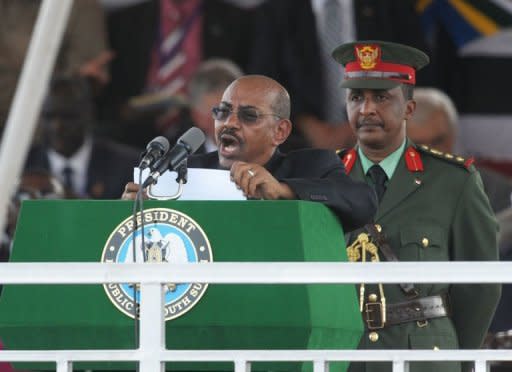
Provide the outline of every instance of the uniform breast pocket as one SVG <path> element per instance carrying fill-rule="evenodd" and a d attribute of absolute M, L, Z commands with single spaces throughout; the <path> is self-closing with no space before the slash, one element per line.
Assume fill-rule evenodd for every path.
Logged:
<path fill-rule="evenodd" d="M 403 261 L 413 261 L 417 260 L 422 261 L 444 261 L 449 260 L 448 244 L 448 239 L 446 231 L 442 227 L 433 225 L 420 225 L 422 226 L 404 227 L 400 232 L 401 247 L 399 259 Z"/>

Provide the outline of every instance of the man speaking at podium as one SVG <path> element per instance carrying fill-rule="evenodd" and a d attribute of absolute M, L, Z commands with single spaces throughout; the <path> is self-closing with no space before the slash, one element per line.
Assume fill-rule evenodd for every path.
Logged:
<path fill-rule="evenodd" d="M 376 198 L 372 189 L 363 182 L 352 180 L 345 172 L 344 166 L 333 151 L 318 149 L 307 149 L 294 151 L 285 155 L 278 150 L 278 146 L 285 142 L 290 134 L 292 126 L 290 119 L 290 97 L 284 87 L 274 80 L 261 75 L 247 75 L 236 80 L 225 90 L 220 105 L 211 109 L 215 120 L 215 133 L 218 150 L 204 155 L 195 155 L 188 158 L 188 166 L 194 168 L 229 169 L 232 181 L 241 189 L 248 198 L 269 200 L 292 199 L 320 202 L 330 208 L 337 216 L 345 231 L 350 231 L 371 221 L 376 209 Z M 134 199 L 139 188 L 137 184 L 130 182 L 126 186 L 122 199 Z"/>

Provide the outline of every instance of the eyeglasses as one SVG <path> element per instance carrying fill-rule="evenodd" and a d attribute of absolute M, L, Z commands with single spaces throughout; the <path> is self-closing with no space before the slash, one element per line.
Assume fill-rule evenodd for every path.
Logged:
<path fill-rule="evenodd" d="M 273 116 L 281 120 L 281 117 L 275 114 L 269 113 L 259 113 L 257 109 L 249 107 L 242 107 L 236 112 L 238 120 L 244 123 L 253 124 L 257 122 L 261 117 L 266 116 Z M 233 108 L 217 106 L 212 108 L 212 117 L 216 120 L 222 121 L 227 120 L 232 113 L 234 113 Z"/>

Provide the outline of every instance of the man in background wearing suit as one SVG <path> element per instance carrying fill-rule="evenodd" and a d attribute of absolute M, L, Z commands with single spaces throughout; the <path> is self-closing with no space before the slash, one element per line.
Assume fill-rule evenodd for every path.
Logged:
<path fill-rule="evenodd" d="M 94 112 L 88 87 L 87 81 L 77 78 L 57 78 L 52 81 L 48 95 L 44 103 L 40 121 L 41 143 L 37 144 L 30 150 L 26 164 L 26 169 L 47 169 L 62 182 L 66 189 L 67 197 L 74 198 L 113 199 L 118 197 L 119 191 L 133 176 L 133 168 L 137 163 L 139 152 L 130 147 L 99 138 L 93 133 Z"/>

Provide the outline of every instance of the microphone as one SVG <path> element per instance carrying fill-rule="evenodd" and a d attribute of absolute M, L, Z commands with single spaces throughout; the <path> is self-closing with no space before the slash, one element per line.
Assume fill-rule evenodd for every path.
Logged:
<path fill-rule="evenodd" d="M 150 141 L 147 146 L 142 158 L 139 164 L 139 169 L 142 170 L 150 167 L 153 169 L 152 165 L 165 154 L 166 154 L 169 149 L 170 145 L 168 140 L 164 136 L 159 136 Z"/>
<path fill-rule="evenodd" d="M 142 186 L 144 188 L 155 183 L 159 176 L 168 170 L 176 170 L 179 166 L 188 156 L 196 151 L 205 142 L 205 134 L 197 127 L 192 127 L 179 138 L 176 145 L 163 157 L 156 161 L 153 167 L 153 171 L 150 175 L 144 182 Z"/>

